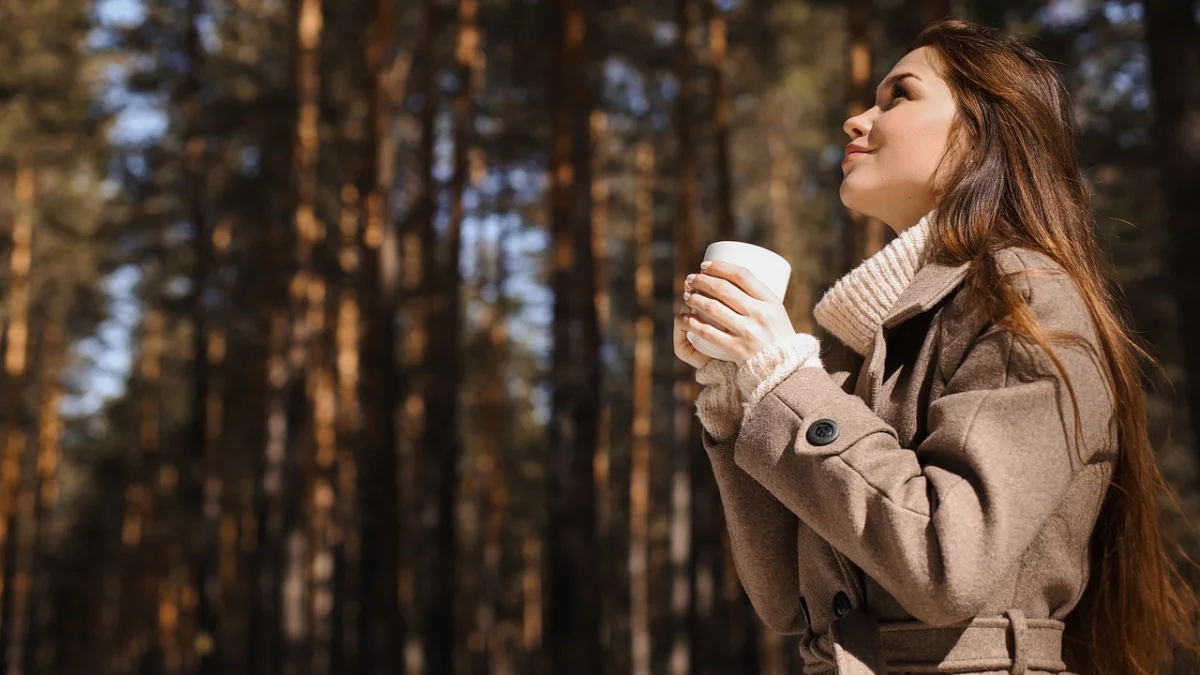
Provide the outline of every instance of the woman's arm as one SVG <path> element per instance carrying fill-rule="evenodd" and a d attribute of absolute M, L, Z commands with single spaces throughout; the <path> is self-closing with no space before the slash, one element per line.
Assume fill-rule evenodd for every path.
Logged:
<path fill-rule="evenodd" d="M 702 436 L 705 449 L 710 459 L 724 510 L 726 525 L 730 535 L 733 560 L 738 577 L 756 612 L 766 626 L 781 634 L 799 634 L 807 628 L 799 604 L 797 541 L 799 522 L 796 516 L 769 492 L 734 463 L 734 438 L 719 442 L 705 429 Z"/>
<path fill-rule="evenodd" d="M 740 580 L 757 613 L 768 627 L 783 634 L 798 634 L 806 628 L 799 604 L 797 541 L 799 521 L 784 505 L 733 462 L 735 440 L 740 427 L 744 401 L 766 383 L 781 381 L 802 365 L 821 367 L 817 341 L 810 336 L 796 336 L 765 349 L 740 367 L 733 363 L 715 360 L 697 370 L 696 380 L 704 386 L 697 398 L 697 414 L 704 428 L 702 436 L 705 449 L 710 459 L 724 510 L 735 566 Z"/>
<path fill-rule="evenodd" d="M 996 582 L 1017 562 L 1063 498 L 1073 477 L 1092 452 L 1112 443 L 1108 427 L 1112 407 L 1096 358 L 1080 349 L 1056 349 L 1078 397 L 1088 448 L 1076 448 L 1074 412 L 1069 395 L 1048 356 L 996 326 L 979 337 L 928 412 L 928 435 L 916 449 L 901 447 L 894 430 L 860 399 L 845 392 L 823 369 L 801 368 L 763 397 L 744 424 L 735 443 L 734 462 L 798 517 L 877 581 L 917 618 L 930 624 L 949 624 L 975 616 Z M 1086 309 L 1070 281 L 1064 277 L 1026 291 L 1031 310 L 1046 333 L 1063 330 L 1081 335 L 1093 346 L 1097 342 Z M 819 420 L 836 423 L 835 437 L 807 434 Z"/>

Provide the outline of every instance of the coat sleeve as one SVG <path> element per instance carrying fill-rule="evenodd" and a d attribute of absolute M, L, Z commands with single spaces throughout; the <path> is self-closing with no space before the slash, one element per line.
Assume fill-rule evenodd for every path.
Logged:
<path fill-rule="evenodd" d="M 703 444 L 711 462 L 731 541 L 732 556 L 739 579 L 758 615 L 768 627 L 780 633 L 793 634 L 805 630 L 799 604 L 797 543 L 799 519 L 765 489 L 734 464 L 733 455 L 735 440 L 742 423 L 742 398 L 737 385 L 738 365 L 715 360 L 697 371 L 695 380 L 703 386 L 697 400 L 697 414 L 701 421 Z"/>
<path fill-rule="evenodd" d="M 994 325 L 980 334 L 927 413 L 927 434 L 915 449 L 901 446 L 894 430 L 859 398 L 846 393 L 823 369 L 801 368 L 762 399 L 739 433 L 733 461 L 823 538 L 875 579 L 917 619 L 940 626 L 975 617 L 998 580 L 1017 562 L 1058 505 L 1088 453 L 1074 443 L 1075 421 L 1070 397 L 1046 355 Z M 1094 356 L 1083 350 L 1056 348 L 1079 398 L 1085 434 L 1106 433 L 1112 405 Z M 1094 343 L 1095 339 L 1079 298 L 1053 300 L 1053 294 L 1031 294 L 1026 300 L 1045 331 L 1072 330 Z M 807 431 L 820 421 L 834 421 L 838 431 L 831 440 L 827 423 L 809 440 Z"/>
<path fill-rule="evenodd" d="M 708 430 L 702 430 L 702 437 L 705 449 L 709 457 L 722 503 L 730 539 L 733 560 L 739 579 L 760 619 L 771 629 L 784 634 L 801 634 L 806 627 L 800 608 L 797 543 L 799 519 L 775 497 L 734 463 L 733 457 L 735 440 L 717 441 Z"/>
<path fill-rule="evenodd" d="M 742 585 L 758 615 L 769 628 L 781 634 L 801 634 L 807 626 L 800 610 L 798 543 L 799 518 L 734 462 L 735 442 L 741 427 L 740 402 L 738 419 L 728 426 L 712 423 L 725 418 L 716 414 L 705 415 L 703 408 L 719 411 L 727 406 L 722 401 L 728 395 L 741 398 L 733 381 L 739 369 L 731 364 L 714 363 L 698 373 L 697 380 L 706 385 L 698 399 L 703 427 L 702 436 L 722 502 L 735 567 Z M 782 366 L 793 372 L 798 365 L 808 364 L 823 366 L 825 358 L 831 361 L 830 378 L 840 386 L 848 380 L 861 362 L 860 357 L 831 338 L 819 342 L 820 354 L 814 359 L 773 358 L 768 371 Z M 721 377 L 716 373 L 721 367 L 726 369 Z"/>

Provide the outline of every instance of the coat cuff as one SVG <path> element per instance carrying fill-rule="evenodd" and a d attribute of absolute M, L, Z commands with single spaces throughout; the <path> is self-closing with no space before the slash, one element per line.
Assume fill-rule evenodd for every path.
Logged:
<path fill-rule="evenodd" d="M 799 368 L 808 367 L 824 368 L 819 356 L 820 341 L 812 335 L 805 333 L 797 333 L 765 348 L 744 363 L 737 371 L 737 383 L 744 409 L 743 422 L 748 419 L 761 399 Z"/>
<path fill-rule="evenodd" d="M 826 458 L 840 455 L 866 436 L 882 433 L 895 437 L 895 431 L 872 411 L 859 397 L 845 393 L 824 370 L 802 369 L 790 376 L 777 392 L 764 396 L 753 410 L 748 409 L 735 449 L 735 462 L 744 470 L 768 488 L 783 489 L 809 483 L 819 472 L 819 467 Z M 810 435 L 811 428 L 822 421 L 824 427 Z"/>
<path fill-rule="evenodd" d="M 696 371 L 695 376 L 696 381 L 703 386 L 696 399 L 696 414 L 705 430 L 718 442 L 729 439 L 736 433 L 741 423 L 743 412 L 741 397 L 736 382 L 738 367 L 735 363 L 714 359 Z"/>

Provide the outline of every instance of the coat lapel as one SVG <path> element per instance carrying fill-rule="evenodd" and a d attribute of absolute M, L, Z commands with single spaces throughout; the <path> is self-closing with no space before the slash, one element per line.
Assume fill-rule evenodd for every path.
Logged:
<path fill-rule="evenodd" d="M 957 265 L 947 265 L 931 262 L 921 267 L 910 283 L 901 294 L 882 322 L 882 329 L 889 329 L 933 307 L 955 289 L 965 277 L 970 261 Z"/>
<path fill-rule="evenodd" d="M 963 280 L 970 265 L 969 261 L 958 265 L 948 265 L 930 262 L 921 267 L 890 310 L 877 330 L 868 362 L 867 374 L 869 379 L 867 390 L 870 394 L 869 406 L 876 407 L 875 397 L 882 383 L 886 358 L 885 330 L 893 328 L 918 315 L 931 309 L 954 290 Z"/>

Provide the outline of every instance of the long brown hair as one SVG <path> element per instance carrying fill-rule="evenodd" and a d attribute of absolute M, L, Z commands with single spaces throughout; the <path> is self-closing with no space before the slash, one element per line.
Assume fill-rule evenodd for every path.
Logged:
<path fill-rule="evenodd" d="M 1089 195 L 1078 165 L 1076 130 L 1068 93 L 1055 68 L 1041 55 L 1012 38 L 998 36 L 993 30 L 967 21 L 949 19 L 928 26 L 912 47 L 931 47 L 937 67 L 956 99 L 958 112 L 952 126 L 950 146 L 935 186 L 936 211 L 929 232 L 929 255 L 945 263 L 971 262 L 965 287 L 974 290 L 995 319 L 1044 350 L 1066 382 L 1075 408 L 1076 435 L 1082 434 L 1076 393 L 1050 344 L 1083 340 L 1041 330 L 1015 285 L 999 273 L 993 254 L 1004 247 L 1019 246 L 1043 253 L 1061 265 L 1077 285 L 1095 323 L 1107 386 L 1115 402 L 1114 431 L 1118 444 L 1113 474 L 1091 541 L 1090 582 L 1075 609 L 1067 616 L 1064 653 L 1070 668 L 1085 675 L 1155 674 L 1177 643 L 1196 652 L 1195 623 L 1197 601 L 1164 546 L 1157 499 L 1160 493 L 1174 496 L 1158 468 L 1147 429 L 1146 400 L 1138 358 L 1161 368 L 1128 325 L 1123 297 L 1106 280 L 1106 263 L 1095 236 Z"/>

